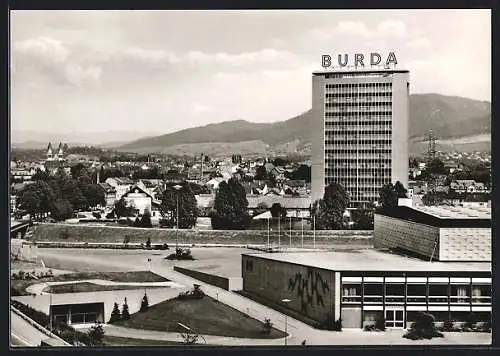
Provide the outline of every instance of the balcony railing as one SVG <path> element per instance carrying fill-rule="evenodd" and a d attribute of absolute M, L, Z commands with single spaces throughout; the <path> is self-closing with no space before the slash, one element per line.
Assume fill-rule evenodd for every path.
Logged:
<path fill-rule="evenodd" d="M 473 296 L 472 299 L 472 304 L 490 304 L 491 302 L 491 296 Z"/>
<path fill-rule="evenodd" d="M 404 303 L 404 301 L 405 297 L 400 295 L 386 295 L 385 299 L 385 303 Z"/>
<path fill-rule="evenodd" d="M 361 296 L 357 295 L 351 295 L 347 296 L 343 296 L 342 298 L 342 302 L 344 303 L 351 304 L 357 303 L 361 303 Z"/>
<path fill-rule="evenodd" d="M 381 295 L 364 295 L 363 298 L 363 302 L 366 303 L 374 303 L 378 304 L 383 302 L 383 296 Z"/>
<path fill-rule="evenodd" d="M 426 304 L 426 296 L 407 296 L 407 303 L 416 304 Z"/>
<path fill-rule="evenodd" d="M 428 297 L 429 303 L 440 304 L 440 303 L 445 304 L 449 303 L 448 302 L 448 296 L 432 296 L 432 295 Z"/>
<path fill-rule="evenodd" d="M 468 296 L 451 296 L 450 299 L 450 303 L 453 304 L 469 304 L 470 297 Z"/>

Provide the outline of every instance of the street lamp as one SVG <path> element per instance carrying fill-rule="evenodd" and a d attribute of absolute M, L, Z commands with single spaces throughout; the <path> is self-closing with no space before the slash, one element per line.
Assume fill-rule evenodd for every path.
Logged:
<path fill-rule="evenodd" d="M 285 312 L 285 335 L 286 333 L 285 338 L 285 346 L 287 346 L 287 335 L 288 337 L 287 332 L 287 315 Z M 286 299 L 286 298 L 281 300 L 282 303 L 287 304 L 292 301 L 290 299 Z"/>
<path fill-rule="evenodd" d="M 177 191 L 176 196 L 176 216 L 177 214 L 176 221 L 176 227 L 177 225 L 176 232 L 176 252 L 178 248 L 178 239 L 179 221 L 179 206 L 178 191 L 183 187 L 178 184 L 174 186 L 172 187 Z"/>

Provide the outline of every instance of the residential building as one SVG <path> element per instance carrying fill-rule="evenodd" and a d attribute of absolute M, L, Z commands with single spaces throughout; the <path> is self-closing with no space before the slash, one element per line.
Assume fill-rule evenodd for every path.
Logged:
<path fill-rule="evenodd" d="M 107 183 L 98 183 L 98 186 L 103 190 L 105 197 L 105 206 L 108 207 L 113 207 L 117 199 L 116 198 L 116 190 L 114 187 Z"/>
<path fill-rule="evenodd" d="M 156 199 L 155 199 L 152 193 L 139 184 L 134 184 L 123 196 L 126 203 L 135 207 L 137 216 L 144 214 L 145 210 L 149 210 L 152 219 L 159 219 L 159 206 L 162 202 Z"/>
<path fill-rule="evenodd" d="M 407 187 L 408 177 L 408 125 L 409 103 L 409 72 L 405 70 L 358 70 L 337 72 L 313 72 L 312 133 L 312 201 L 322 198 L 325 186 L 331 183 L 340 183 L 350 195 L 350 208 L 378 200 L 379 189 L 385 184 L 398 181 Z"/>
<path fill-rule="evenodd" d="M 105 183 L 109 184 L 112 187 L 116 190 L 116 198 L 114 199 L 119 200 L 126 193 L 127 193 L 134 183 L 132 179 L 124 177 L 110 177 L 105 180 Z"/>
<path fill-rule="evenodd" d="M 265 204 L 270 209 L 274 203 L 278 203 L 287 210 L 287 217 L 307 218 L 310 217 L 310 211 L 311 201 L 310 197 L 296 197 L 281 195 L 247 195 L 249 213 L 251 216 L 260 204 Z"/>

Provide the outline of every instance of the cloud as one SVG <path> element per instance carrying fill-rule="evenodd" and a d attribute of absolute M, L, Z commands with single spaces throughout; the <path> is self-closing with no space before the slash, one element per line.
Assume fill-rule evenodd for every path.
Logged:
<path fill-rule="evenodd" d="M 102 71 L 100 67 L 96 65 L 85 65 L 74 58 L 72 51 L 61 41 L 53 38 L 45 37 L 39 37 L 13 43 L 12 67 L 16 67 L 16 71 L 11 74 L 16 75 L 22 75 L 23 69 L 28 69 L 33 76 L 39 75 L 46 78 L 50 78 L 57 83 L 64 83 L 74 85 L 82 90 L 86 85 L 98 85 Z M 30 75 L 25 74 L 25 79 L 30 80 Z"/>
<path fill-rule="evenodd" d="M 14 53 L 23 54 L 42 61 L 46 64 L 60 64 L 66 61 L 70 53 L 70 51 L 62 42 L 52 38 L 42 37 L 37 37 L 39 38 L 30 39 L 20 42 L 14 43 L 12 47 Z"/>
<path fill-rule="evenodd" d="M 430 42 L 427 37 L 421 37 L 407 43 L 407 47 L 417 49 L 429 47 L 431 43 Z"/>
<path fill-rule="evenodd" d="M 375 28 L 368 28 L 364 22 L 360 21 L 340 21 L 333 27 L 324 29 L 320 28 L 314 29 L 309 32 L 312 37 L 320 39 L 328 39 L 343 36 L 347 36 L 360 37 L 364 39 L 393 38 L 404 38 L 407 34 L 406 25 L 401 21 L 384 21 L 377 24 Z"/>
<path fill-rule="evenodd" d="M 384 21 L 377 24 L 376 37 L 396 37 L 401 38 L 406 36 L 406 25 L 401 21 Z"/>

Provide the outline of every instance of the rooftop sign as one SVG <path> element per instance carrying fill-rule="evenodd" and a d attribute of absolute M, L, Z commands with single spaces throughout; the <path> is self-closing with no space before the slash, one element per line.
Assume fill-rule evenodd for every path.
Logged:
<path fill-rule="evenodd" d="M 329 68 L 334 69 L 339 69 L 347 67 L 350 68 L 355 67 L 353 68 L 365 67 L 365 63 L 371 67 L 378 66 L 378 67 L 382 66 L 388 69 L 392 66 L 395 67 L 397 64 L 397 60 L 394 52 L 389 52 L 384 62 L 382 62 L 383 57 L 378 53 L 371 53 L 365 57 L 365 55 L 360 53 L 355 54 L 350 56 L 347 54 L 339 54 L 335 63 L 331 55 L 322 55 L 322 67 L 326 69 Z"/>

